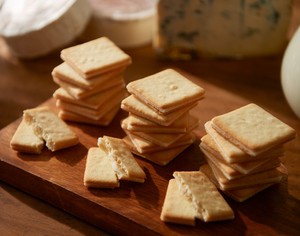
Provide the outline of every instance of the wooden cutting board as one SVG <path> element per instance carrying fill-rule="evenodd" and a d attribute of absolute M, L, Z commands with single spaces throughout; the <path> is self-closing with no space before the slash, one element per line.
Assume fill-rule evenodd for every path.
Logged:
<path fill-rule="evenodd" d="M 15 121 L 0 131 L 0 176 L 1 180 L 19 188 L 56 206 L 89 222 L 111 233 L 125 235 L 183 235 L 222 235 L 226 234 L 237 235 L 247 234 L 251 235 L 256 234 L 268 235 L 286 233 L 293 235 L 299 232 L 300 201 L 296 198 L 289 194 L 287 177 L 285 176 L 282 182 L 267 189 L 243 203 L 238 203 L 223 194 L 224 197 L 235 212 L 235 219 L 229 221 L 206 223 L 197 220 L 196 227 L 192 227 L 165 223 L 160 220 L 160 215 L 168 183 L 174 171 L 184 171 L 197 170 L 205 161 L 203 155 L 199 149 L 200 137 L 205 134 L 203 124 L 215 116 L 249 103 L 246 99 L 237 96 L 205 81 L 182 72 L 188 78 L 204 88 L 208 95 L 190 112 L 201 120 L 200 126 L 195 132 L 198 137 L 194 144 L 189 147 L 166 166 L 162 167 L 137 157 L 137 161 L 148 176 L 144 184 L 122 181 L 120 187 L 113 190 L 99 189 L 87 189 L 83 184 L 83 178 L 87 151 L 91 147 L 95 147 L 98 137 L 105 135 L 122 138 L 126 135 L 120 127 L 120 120 L 129 114 L 121 110 L 108 128 L 69 122 L 69 126 L 78 136 L 80 141 L 79 145 L 52 153 L 44 147 L 41 155 L 33 155 L 17 153 L 10 148 L 9 142 L 22 118 Z M 54 99 L 51 98 L 40 106 L 47 105 L 57 112 Z M 220 104 L 228 104 L 220 107 Z"/>

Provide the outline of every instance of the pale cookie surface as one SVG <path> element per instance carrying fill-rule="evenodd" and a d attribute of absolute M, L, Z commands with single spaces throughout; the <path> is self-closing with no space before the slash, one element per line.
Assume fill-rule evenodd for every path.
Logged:
<path fill-rule="evenodd" d="M 162 221 L 174 223 L 179 224 L 183 224 L 188 225 L 195 226 L 195 220 L 196 214 L 194 209 L 190 202 L 185 199 L 181 194 L 178 187 L 177 183 L 175 179 L 171 179 L 169 182 L 164 202 L 161 213 L 160 218 Z"/>
<path fill-rule="evenodd" d="M 296 137 L 296 133 L 295 130 L 270 114 L 255 104 L 250 104 L 243 107 L 223 115 L 212 118 L 212 126 L 227 139 L 234 143 L 247 153 L 251 155 L 255 156 L 273 147 L 284 143 Z"/>
<path fill-rule="evenodd" d="M 255 161 L 244 162 L 240 163 L 229 163 L 223 158 L 218 149 L 217 146 L 210 136 L 210 135 L 207 134 L 201 138 L 200 149 L 206 151 L 213 156 L 212 159 L 216 165 L 215 158 L 218 163 L 225 163 L 220 165 L 222 165 L 227 166 L 241 173 L 242 174 L 248 174 L 256 172 L 260 170 L 263 168 L 270 166 L 275 167 L 275 166 L 280 164 L 280 161 L 278 157 L 260 159 L 258 160 L 254 157 Z"/>
<path fill-rule="evenodd" d="M 112 42 L 112 41 L 105 37 L 102 37 L 97 39 L 75 46 L 65 49 L 61 51 L 61 55 L 62 59 L 66 62 L 78 73 L 83 77 L 86 78 L 92 77 L 109 71 L 122 66 L 126 66 L 130 64 L 131 60 L 130 56 L 125 53 Z"/>
<path fill-rule="evenodd" d="M 46 145 L 51 151 L 55 151 L 61 149 L 76 145 L 79 141 L 75 133 L 69 128 L 67 124 L 54 113 L 50 108 L 46 107 L 40 107 L 38 108 L 28 109 L 24 111 L 23 117 L 27 123 L 32 126 L 35 133 L 38 137 L 42 138 L 46 141 Z"/>
<path fill-rule="evenodd" d="M 121 101 L 128 95 L 126 91 L 124 90 L 108 102 L 96 109 L 92 109 L 78 105 L 66 102 L 61 101 L 63 100 L 57 99 L 56 104 L 57 107 L 64 109 L 82 116 L 84 116 L 90 119 L 98 120 L 105 116 L 106 115 L 116 106 L 120 106 Z"/>
<path fill-rule="evenodd" d="M 160 146 L 148 140 L 134 134 L 134 133 L 127 131 L 129 130 L 124 130 L 127 135 L 130 139 L 136 148 L 140 153 L 148 153 L 152 152 L 165 150 L 177 147 L 184 145 L 191 144 L 194 142 L 195 138 L 195 137 L 193 134 L 189 133 L 180 138 L 180 139 L 168 147 Z"/>
<path fill-rule="evenodd" d="M 89 124 L 101 126 L 108 126 L 112 121 L 118 112 L 120 108 L 117 104 L 114 108 L 98 120 L 91 119 L 77 114 L 66 110 L 61 109 L 58 114 L 59 117 L 64 120 L 76 122 Z"/>
<path fill-rule="evenodd" d="M 97 188 L 112 188 L 119 187 L 119 182 L 116 175 L 114 170 L 113 170 L 111 161 L 110 160 L 107 156 L 101 149 L 97 147 L 98 148 L 90 148 L 87 155 L 86 165 L 84 175 L 84 185 L 88 187 Z"/>
<path fill-rule="evenodd" d="M 133 134 L 156 144 L 163 147 L 167 147 L 171 146 L 183 137 L 188 133 L 197 127 L 199 122 L 198 122 L 197 118 L 196 120 L 193 120 L 193 123 L 189 123 L 189 126 L 186 133 L 185 134 L 161 133 L 156 133 L 138 132 L 136 131 L 131 133 Z M 123 126 L 124 130 L 127 130 L 125 126 Z"/>
<path fill-rule="evenodd" d="M 111 99 L 115 96 L 121 91 L 124 90 L 124 86 L 115 86 L 111 88 L 104 91 L 102 91 L 87 98 L 83 99 L 76 99 L 68 93 L 65 89 L 61 88 L 59 88 L 54 92 L 53 97 L 60 100 L 78 105 L 90 108 L 91 109 L 97 109 L 103 104 L 107 101 Z"/>
<path fill-rule="evenodd" d="M 143 118 L 130 113 L 128 117 L 126 119 L 127 125 L 127 129 L 131 131 L 153 132 L 158 133 L 185 133 L 187 129 L 189 118 L 190 115 L 188 113 L 177 120 L 171 125 L 169 126 L 163 126 L 146 119 Z"/>
<path fill-rule="evenodd" d="M 222 156 L 227 162 L 232 163 L 238 163 L 252 161 L 256 159 L 264 159 L 274 157 L 283 156 L 285 155 L 285 151 L 282 145 L 279 146 L 268 151 L 262 153 L 254 157 L 246 153 L 238 147 L 230 142 L 229 140 L 225 138 L 212 127 L 211 122 L 212 121 L 209 121 L 205 123 L 205 129 L 210 136 L 213 140 L 214 141 L 208 140 L 206 140 L 205 143 L 217 151 L 218 150 Z M 215 143 L 217 145 L 210 145 L 209 144 L 211 143 Z"/>
<path fill-rule="evenodd" d="M 204 97 L 205 92 L 203 88 L 200 87 L 184 77 L 173 69 L 167 69 L 156 74 L 129 83 L 127 86 L 128 91 L 136 96 L 144 102 L 148 104 L 163 113 L 166 113 L 178 109 L 186 104 L 200 100 Z"/>
<path fill-rule="evenodd" d="M 246 176 L 246 175 L 233 168 L 233 167 L 220 160 L 213 155 L 213 154 L 201 147 L 201 144 L 200 147 L 201 151 L 205 154 L 205 160 L 210 159 L 215 165 L 223 174 L 228 180 L 231 180 L 239 178 Z M 279 166 L 281 162 L 279 159 L 280 158 L 274 158 L 267 162 L 266 162 L 253 170 L 254 171 L 249 172 L 249 175 L 252 174 L 264 171 L 275 168 Z"/>
<path fill-rule="evenodd" d="M 24 119 L 23 119 L 18 127 L 11 140 L 10 144 L 11 148 L 17 151 L 22 152 L 37 154 L 40 154 L 43 147 L 44 147 L 44 143 L 43 139 L 39 138 L 34 132 L 32 126 L 28 125 L 25 121 Z"/>
<path fill-rule="evenodd" d="M 268 184 L 275 183 L 279 182 L 282 178 L 282 177 L 281 173 L 276 169 L 277 168 L 269 170 L 257 173 L 251 175 L 247 175 L 238 179 L 228 180 L 224 174 L 216 167 L 214 163 L 207 159 L 207 161 L 213 172 L 222 190 L 230 190 L 243 188 L 257 185 L 262 184 Z"/>
<path fill-rule="evenodd" d="M 106 82 L 110 79 L 119 75 L 124 71 L 125 67 L 122 67 L 106 73 L 100 75 L 92 78 L 88 80 L 83 78 L 71 68 L 68 64 L 64 62 L 53 69 L 52 74 L 52 76 L 56 77 L 62 80 L 63 81 L 73 84 L 84 89 L 92 89 Z"/>
<path fill-rule="evenodd" d="M 197 105 L 197 103 L 192 104 L 184 107 L 171 113 L 164 115 L 159 114 L 142 102 L 137 99 L 132 95 L 130 95 L 130 96 L 123 100 L 121 104 L 121 108 L 126 111 L 142 117 L 163 126 L 168 126 L 175 122 L 177 120 L 184 115 L 191 109 Z"/>
<path fill-rule="evenodd" d="M 166 165 L 176 157 L 188 147 L 190 146 L 190 144 L 165 150 L 148 153 L 139 153 L 139 152 L 131 141 L 129 137 L 127 135 L 123 140 L 126 144 L 130 150 L 130 151 L 136 155 L 146 159 L 154 163 L 159 165 L 164 166 Z"/>
<path fill-rule="evenodd" d="M 117 86 L 121 86 L 125 87 L 125 83 L 123 77 L 121 76 L 116 76 L 100 85 L 95 87 L 92 89 L 84 89 L 75 85 L 62 80 L 57 77 L 53 76 L 53 81 L 58 85 L 63 88 L 71 95 L 75 98 L 78 99 L 83 99 L 91 96 L 98 93 L 114 87 Z"/>
<path fill-rule="evenodd" d="M 234 217 L 234 212 L 230 207 L 214 185 L 205 174 L 199 171 L 191 171 L 187 172 L 184 171 L 180 172 L 174 172 L 173 175 L 175 178 L 179 187 L 180 191 L 183 195 L 193 206 L 196 211 L 196 217 L 206 222 L 233 219 Z"/>
<path fill-rule="evenodd" d="M 146 177 L 145 173 L 136 161 L 129 149 L 122 139 L 105 136 L 98 138 L 98 145 L 108 156 L 113 163 L 113 167 L 117 175 L 120 180 L 126 180 L 138 182 L 143 182 Z"/>
<path fill-rule="evenodd" d="M 269 187 L 273 185 L 274 184 L 261 184 L 263 185 L 252 186 L 254 187 L 249 187 L 241 189 L 232 190 L 228 191 L 224 191 L 224 193 L 233 199 L 238 202 L 243 202 L 256 194 Z M 215 185 L 219 188 L 218 182 L 217 181 L 209 165 L 207 164 L 205 164 L 200 167 L 200 171 L 206 174 Z"/>

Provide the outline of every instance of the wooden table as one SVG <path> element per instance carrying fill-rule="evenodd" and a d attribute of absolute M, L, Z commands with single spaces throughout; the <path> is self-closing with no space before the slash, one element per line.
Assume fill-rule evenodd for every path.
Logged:
<path fill-rule="evenodd" d="M 126 71 L 124 76 L 127 82 L 149 75 L 169 67 L 175 67 L 190 74 L 194 80 L 198 80 L 208 93 L 206 99 L 198 105 L 198 109 L 195 113 L 203 123 L 214 116 L 230 111 L 250 102 L 256 103 L 277 117 L 297 130 L 300 135 L 300 121 L 292 112 L 283 96 L 280 83 L 280 70 L 282 55 L 270 58 L 247 59 L 239 61 L 225 60 L 203 60 L 188 62 L 164 62 L 157 60 L 151 46 L 125 51 L 132 57 L 133 63 Z M 0 232 L 4 235 L 108 235 L 104 231 L 90 224 L 43 201 L 5 183 L 0 181 L 0 203 L 1 207 L 0 220 Z M 45 58 L 27 61 L 21 61 L 11 56 L 2 39 L 0 39 L 0 125 L 1 129 L 21 116 L 24 109 L 34 107 L 51 97 L 57 86 L 52 80 L 51 75 L 52 69 L 61 62 L 58 50 Z M 300 211 L 300 138 L 298 134 L 297 139 L 287 144 L 287 155 L 282 159 L 289 173 L 286 191 L 296 205 L 288 206 L 284 205 L 284 198 L 280 203 L 286 208 L 279 210 L 285 215 L 292 216 Z M 281 230 L 276 226 L 268 225 L 268 220 L 261 222 L 261 229 L 273 234 L 295 234 L 300 228 L 297 224 L 300 219 L 295 217 Z M 293 17 L 289 34 L 290 38 L 295 31 L 300 22 L 300 0 L 294 2 Z M 199 135 L 205 134 L 202 125 L 198 131 Z M 248 222 L 250 227 L 255 220 L 251 218 Z M 243 232 L 247 234 L 247 229 Z M 284 231 L 290 228 L 290 231 Z"/>

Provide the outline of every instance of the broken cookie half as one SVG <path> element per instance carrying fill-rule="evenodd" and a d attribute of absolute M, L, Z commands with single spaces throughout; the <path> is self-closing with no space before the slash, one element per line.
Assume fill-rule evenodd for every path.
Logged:
<path fill-rule="evenodd" d="M 113 168 L 117 175 L 118 179 L 144 183 L 146 177 L 145 173 L 136 161 L 127 146 L 122 139 L 105 136 L 98 138 L 98 145 L 100 149 L 104 151 L 112 163 Z"/>
<path fill-rule="evenodd" d="M 235 215 L 233 211 L 219 192 L 215 186 L 204 173 L 197 171 L 184 171 L 180 172 L 174 172 L 173 175 L 175 178 L 177 185 L 175 188 L 170 182 L 174 180 L 170 180 L 166 196 L 161 214 L 161 220 L 174 223 L 191 225 L 195 225 L 194 219 L 198 218 L 205 222 L 225 220 L 233 219 Z M 191 213 L 193 216 L 193 220 L 191 220 Z M 186 207 L 182 206 L 189 205 Z"/>

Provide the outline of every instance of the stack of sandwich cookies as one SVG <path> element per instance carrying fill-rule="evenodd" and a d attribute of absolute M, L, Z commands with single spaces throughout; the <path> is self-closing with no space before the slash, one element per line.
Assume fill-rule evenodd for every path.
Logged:
<path fill-rule="evenodd" d="M 195 117 L 189 114 L 189 111 L 198 104 L 198 101 L 204 98 L 205 90 L 190 81 L 172 69 L 168 69 L 145 78 L 131 82 L 127 86 L 127 90 L 132 94 L 121 102 L 121 108 L 129 113 L 128 117 L 121 121 L 121 126 L 127 135 L 124 139 L 125 142 L 133 153 L 160 165 L 166 165 L 186 148 L 194 142 L 195 137 L 191 132 L 199 125 L 199 120 Z"/>
<path fill-rule="evenodd" d="M 195 218 L 201 219 L 202 221 L 207 222 L 225 220 L 233 219 L 235 214 L 214 185 L 204 173 L 197 171 L 183 171 L 181 172 L 174 172 L 173 175 L 176 179 L 171 179 L 169 183 L 161 214 L 160 218 L 164 221 L 173 223 L 190 225 L 195 226 Z"/>
<path fill-rule="evenodd" d="M 131 62 L 131 58 L 106 37 L 104 37 L 62 50 L 61 55 L 64 62 L 53 69 L 52 74 L 54 82 L 61 87 L 54 92 L 53 97 L 57 99 L 56 106 L 60 108 L 59 116 L 65 120 L 105 126 L 109 125 L 112 120 L 120 109 L 120 103 L 128 94 L 125 88 L 125 84 L 122 73 Z"/>
<path fill-rule="evenodd" d="M 231 197 L 240 202 L 245 200 L 262 190 L 276 183 L 280 182 L 283 174 L 276 169 L 281 165 L 280 157 L 285 155 L 283 144 L 296 137 L 295 130 L 282 122 L 255 104 L 250 104 L 239 109 L 223 115 L 215 117 L 204 125 L 208 134 L 202 137 L 200 147 L 203 153 L 211 170 L 207 167 L 201 167 L 201 170 L 211 177 L 218 187 Z"/>
<path fill-rule="evenodd" d="M 132 155 L 126 144 L 121 139 L 105 136 L 98 138 L 98 148 L 90 148 L 87 157 L 85 172 L 84 177 L 84 185 L 88 187 L 95 188 L 112 188 L 119 187 L 119 180 L 124 180 L 137 182 L 142 183 L 145 181 L 146 176 L 144 172 L 135 159 Z"/>

